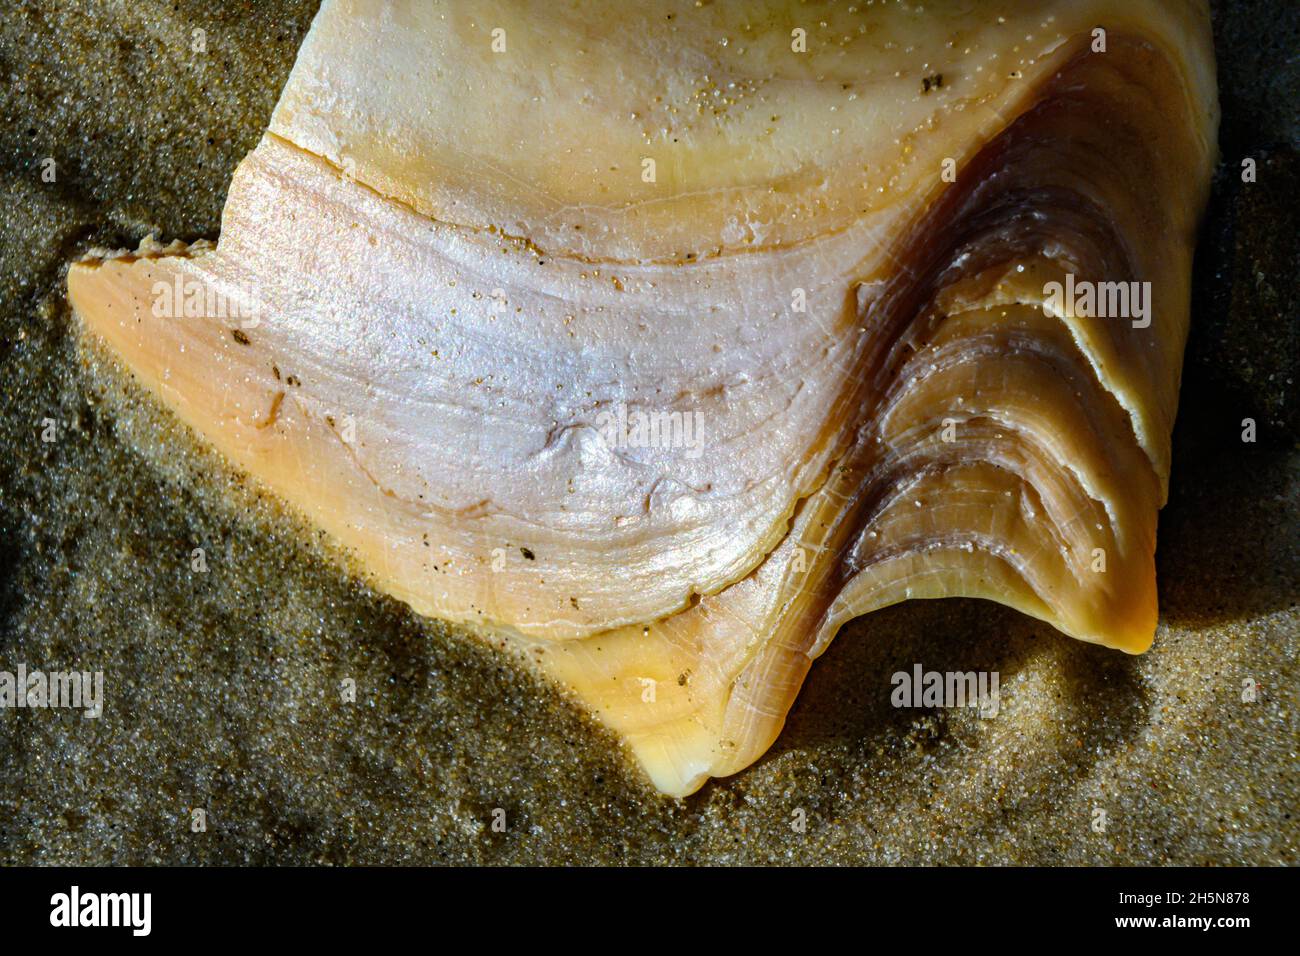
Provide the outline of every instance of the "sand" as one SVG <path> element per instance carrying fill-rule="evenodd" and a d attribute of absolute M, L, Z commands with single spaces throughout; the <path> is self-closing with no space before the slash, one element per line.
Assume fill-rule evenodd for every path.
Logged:
<path fill-rule="evenodd" d="M 1300 863 L 1297 750 L 1300 746 L 1297 477 L 1297 209 L 1300 7 L 1242 2 L 1216 11 L 1224 111 L 1224 161 L 1202 239 L 1169 505 L 1161 516 L 1158 562 L 1162 618 L 1153 651 L 1137 658 L 1072 641 L 1012 611 L 977 601 L 914 602 L 871 615 L 846 629 L 817 664 L 776 746 L 752 768 L 678 803 L 654 794 L 615 742 L 562 696 L 469 637 L 373 592 L 342 566 L 326 543 L 225 465 L 79 338 L 63 294 L 66 263 L 91 246 L 133 246 L 144 236 L 215 239 L 232 168 L 257 141 L 316 6 L 305 0 L 236 4 L 140 1 L 10 2 L 0 27 L 0 666 L 103 671 L 106 703 L 99 720 L 68 710 L 0 710 L 0 863 L 1223 863 Z M 932 670 L 998 670 L 1002 694 L 999 716 L 891 708 L 889 675 L 919 663 Z M 1243 155 L 1258 159 L 1258 182 L 1243 185 L 1237 172 Z M 1241 419 L 1256 419 L 1259 440 L 1243 444 Z M 204 548 L 207 572 L 192 570 L 192 549 Z M 356 703 L 341 700 L 343 680 L 356 681 Z M 42 181 L 44 159 L 55 159 L 56 182 Z M 55 420 L 54 442 L 41 441 L 44 419 Z M 1255 701 L 1242 701 L 1247 679 L 1259 685 Z M 491 828 L 495 809 L 505 810 L 505 832 Z M 200 28 L 207 52 L 191 49 Z"/>

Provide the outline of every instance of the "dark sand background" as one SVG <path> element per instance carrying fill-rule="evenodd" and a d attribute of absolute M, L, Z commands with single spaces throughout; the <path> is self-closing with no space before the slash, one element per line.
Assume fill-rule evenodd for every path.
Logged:
<path fill-rule="evenodd" d="M 107 709 L 97 722 L 70 711 L 0 711 L 0 863 L 629 862 L 1300 863 L 1297 549 L 1297 226 L 1300 5 L 1284 0 L 1217 6 L 1224 159 L 1200 250 L 1170 502 L 1160 521 L 1161 625 L 1153 651 L 1139 659 L 1072 641 L 1016 613 L 978 601 L 915 602 L 878 613 L 850 626 L 816 665 L 779 741 L 755 767 L 679 803 L 657 797 L 602 731 L 555 693 L 462 634 L 417 616 L 348 576 L 320 543 L 80 346 L 63 295 L 66 264 L 91 246 L 134 247 L 143 236 L 216 239 L 229 175 L 262 130 L 316 7 L 315 1 L 6 0 L 0 33 L 0 666 L 105 671 Z M 937 670 L 996 669 L 1002 673 L 1000 716 L 891 709 L 889 675 L 916 662 Z M 1259 160 L 1258 183 L 1244 186 L 1236 173 L 1243 155 Z M 358 703 L 339 702 L 342 678 L 358 681 Z M 191 573 L 189 553 L 205 547 L 210 571 Z M 1242 418 L 1257 419 L 1259 442 L 1241 442 Z M 39 440 L 44 417 L 60 422 L 56 443 Z M 193 807 L 207 810 L 207 832 L 189 830 Z M 1240 700 L 1246 677 L 1262 686 L 1255 704 Z M 206 30 L 207 53 L 190 52 L 193 29 Z M 57 161 L 57 183 L 40 180 L 43 158 Z M 507 810 L 507 832 L 489 829 L 495 807 Z M 1094 808 L 1107 810 L 1106 832 L 1091 829 Z M 790 826 L 796 808 L 808 815 L 805 834 Z"/>

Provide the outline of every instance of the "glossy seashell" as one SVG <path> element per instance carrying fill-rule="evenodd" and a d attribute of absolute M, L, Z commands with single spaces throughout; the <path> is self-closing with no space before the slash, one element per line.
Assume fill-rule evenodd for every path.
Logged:
<path fill-rule="evenodd" d="M 1138 653 L 1150 646 L 1157 620 L 1154 556 L 1157 512 L 1165 500 L 1195 236 L 1215 156 L 1217 108 L 1208 16 L 1203 4 L 1146 0 L 905 6 L 769 3 L 705 5 L 324 0 L 263 140 L 234 173 L 217 246 L 145 243 L 136 253 L 93 256 L 70 268 L 69 297 L 84 326 L 193 429 L 328 533 L 379 587 L 424 614 L 462 623 L 545 672 L 615 730 L 661 792 L 679 796 L 754 762 L 774 740 L 812 662 L 848 619 L 908 598 L 974 596 L 1010 604 L 1074 637 Z"/>

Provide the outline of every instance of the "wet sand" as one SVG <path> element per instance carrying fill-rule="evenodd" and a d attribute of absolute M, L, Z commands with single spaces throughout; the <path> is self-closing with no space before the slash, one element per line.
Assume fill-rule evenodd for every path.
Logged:
<path fill-rule="evenodd" d="M 106 705 L 98 721 L 69 710 L 0 710 L 0 863 L 562 863 L 1300 863 L 1300 747 L 1297 475 L 1297 216 L 1300 7 L 1241 2 L 1215 12 L 1224 114 L 1224 160 L 1198 256 L 1193 330 L 1185 367 L 1170 503 L 1161 516 L 1158 560 L 1162 620 L 1153 651 L 1137 658 L 1072 641 L 1012 611 L 978 601 L 911 602 L 851 624 L 817 663 L 779 741 L 757 765 L 677 803 L 654 794 L 610 737 L 556 692 L 456 629 L 419 617 L 350 576 L 326 543 L 202 447 L 78 335 L 63 294 L 66 264 L 91 246 L 133 246 L 144 236 L 217 239 L 228 178 L 263 129 L 316 5 L 305 0 L 242 4 L 89 0 L 81 3 L 13 2 L 0 31 L 0 607 L 0 666 L 104 671 Z M 919 662 L 931 670 L 998 670 L 1001 713 L 894 710 L 889 675 Z M 1236 171 L 1243 155 L 1258 159 L 1258 182 L 1242 185 Z M 1257 420 L 1258 442 L 1241 442 L 1241 419 Z M 207 832 L 191 832 L 191 809 L 206 810 Z M 356 680 L 357 703 L 342 703 L 338 686 Z M 206 550 L 207 573 L 190 570 L 195 547 Z M 506 832 L 491 830 L 493 809 L 506 810 Z M 1244 680 L 1258 682 L 1258 700 L 1242 702 Z M 56 182 L 41 180 L 44 158 L 55 159 Z M 44 419 L 55 419 L 55 442 L 41 441 Z M 206 53 L 193 52 L 194 29 L 205 30 Z"/>

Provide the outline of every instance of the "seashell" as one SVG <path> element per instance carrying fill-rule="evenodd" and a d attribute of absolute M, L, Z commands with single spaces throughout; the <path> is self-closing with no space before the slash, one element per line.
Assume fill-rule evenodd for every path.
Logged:
<path fill-rule="evenodd" d="M 1006 603 L 1077 638 L 1137 653 L 1151 644 L 1157 618 L 1154 560 L 1157 514 L 1166 494 L 1195 235 L 1215 157 L 1217 106 L 1208 14 L 1202 3 L 1144 0 L 906 6 L 769 3 L 707 5 L 324 0 L 263 138 L 234 173 L 217 246 L 147 243 L 133 253 L 87 258 L 69 270 L 69 299 L 84 325 L 196 432 L 329 534 L 380 588 L 423 614 L 461 623 L 540 668 L 616 731 L 661 792 L 679 796 L 754 762 L 774 740 L 809 668 L 846 620 L 904 599 L 967 595 Z"/>

